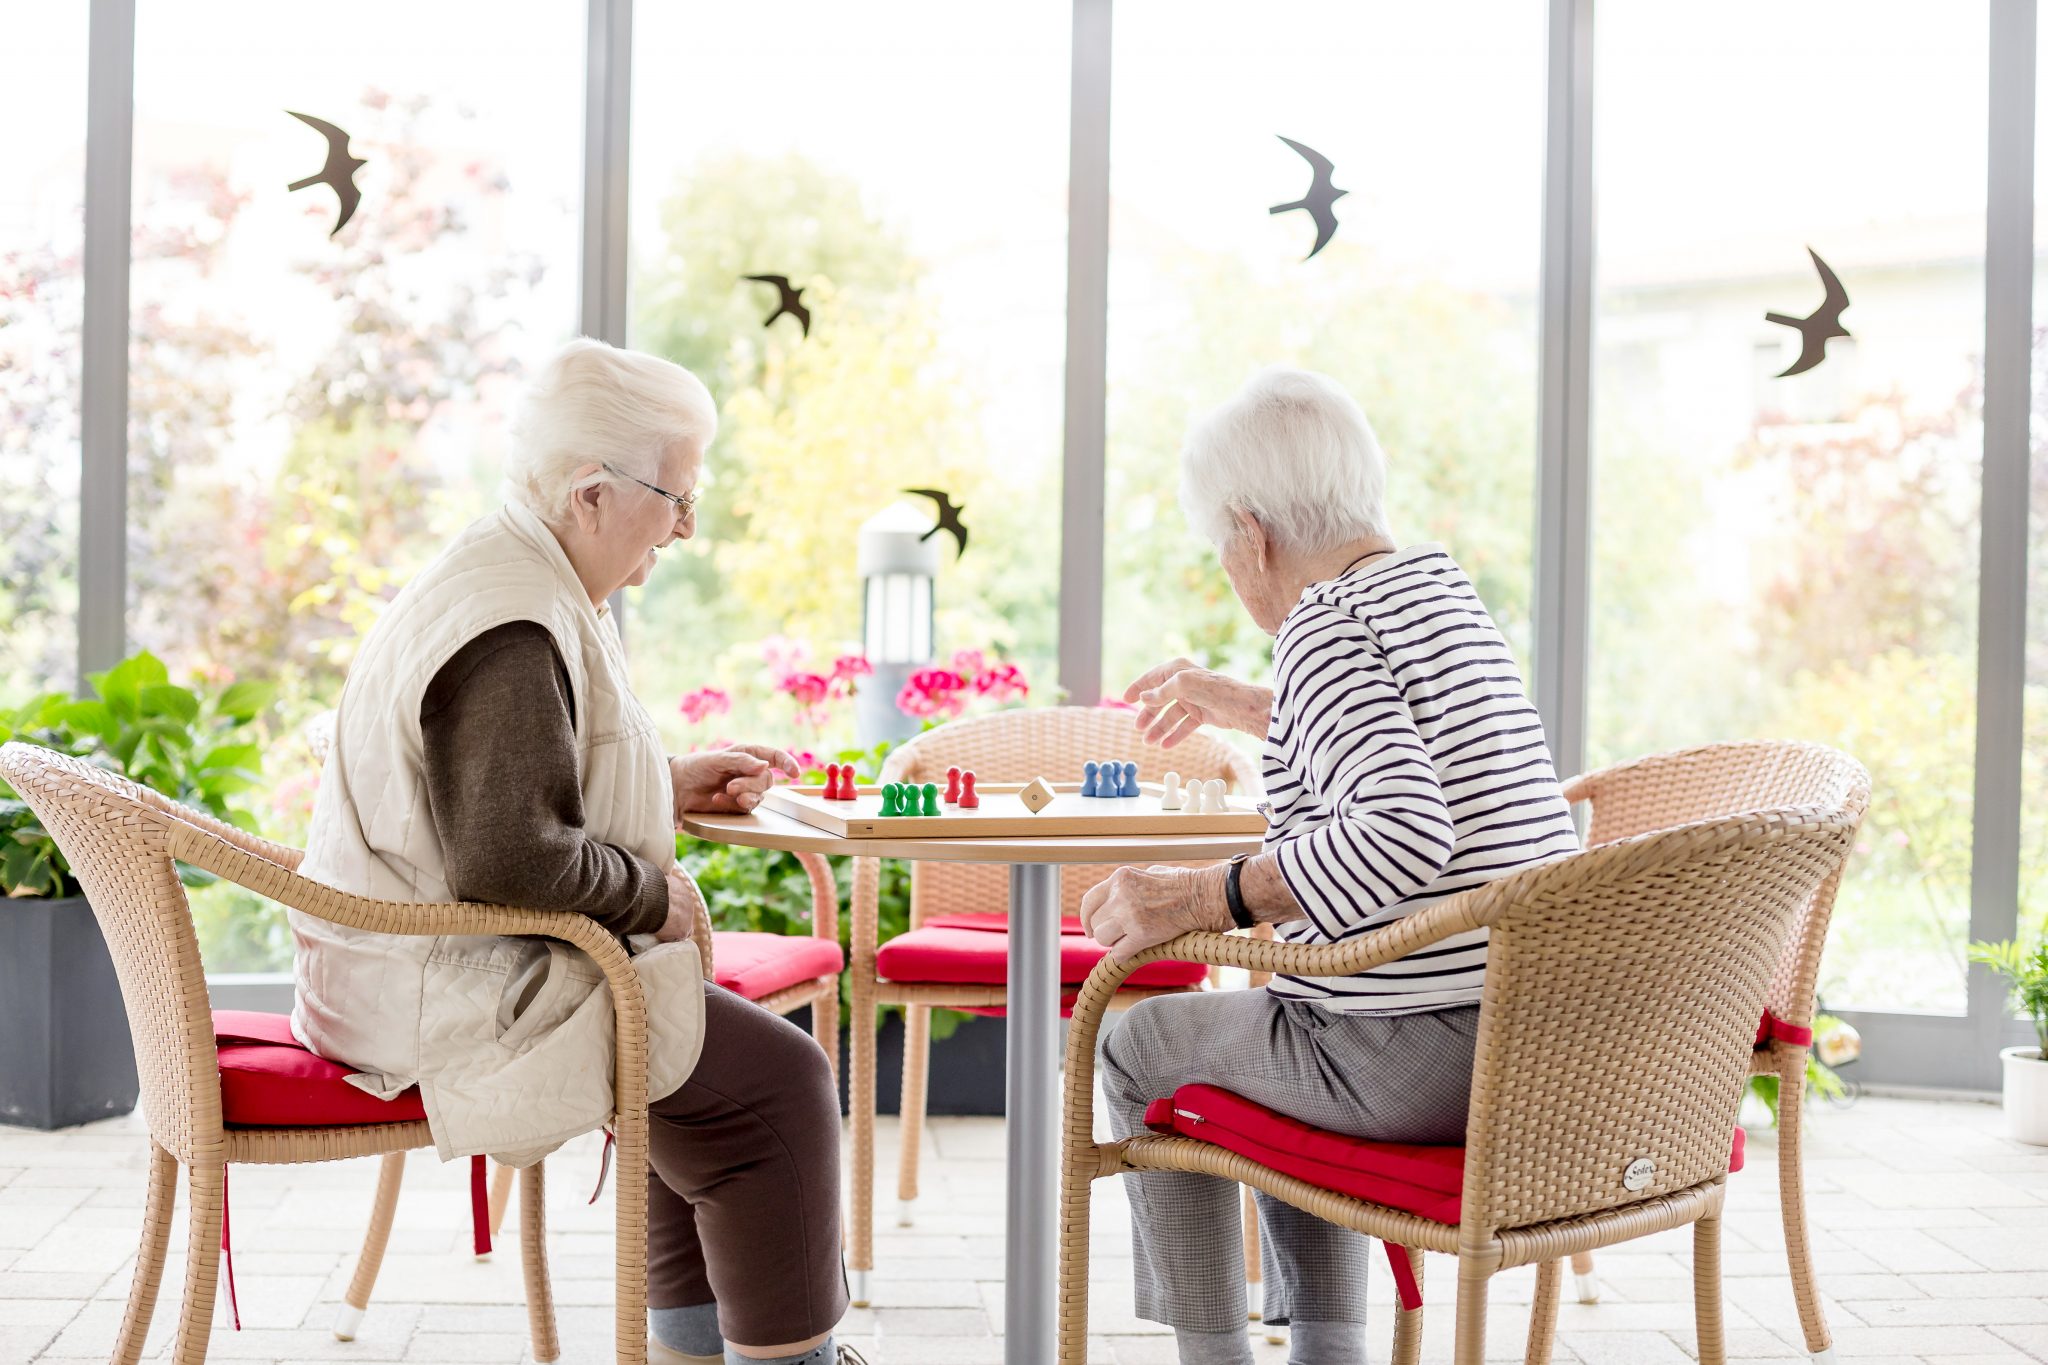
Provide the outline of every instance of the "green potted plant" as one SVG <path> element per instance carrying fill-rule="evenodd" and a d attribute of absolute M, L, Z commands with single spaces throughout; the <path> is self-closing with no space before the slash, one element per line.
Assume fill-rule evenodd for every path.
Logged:
<path fill-rule="evenodd" d="M 99 926 L 61 850 L 18 794 L 0 782 L 0 1016 L 0 1123 L 52 1128 L 125 1113 L 134 1107 L 139 1088 L 120 989 Z M 84 759 L 253 832 L 256 820 L 236 799 L 260 783 L 261 747 L 248 727 L 271 703 L 268 684 L 237 683 L 208 698 L 170 683 L 164 665 L 145 651 L 88 680 L 95 695 L 87 700 L 50 692 L 0 711 L 0 743 L 17 739 Z M 180 867 L 181 878 L 194 887 L 214 880 L 200 870 Z"/>
<path fill-rule="evenodd" d="M 1972 943 L 1969 950 L 1970 960 L 1989 967 L 2007 982 L 2014 1007 L 2030 1021 L 2036 1033 L 2036 1045 L 2009 1047 L 2000 1052 L 2003 1070 L 2003 1102 L 2010 1136 L 2021 1142 L 2048 1146 L 2048 938 L 2025 950 L 2016 940 Z"/>

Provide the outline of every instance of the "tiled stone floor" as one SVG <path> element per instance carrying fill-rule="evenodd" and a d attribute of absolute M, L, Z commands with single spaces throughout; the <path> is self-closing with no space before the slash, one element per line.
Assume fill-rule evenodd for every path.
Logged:
<path fill-rule="evenodd" d="M 1979 1365 L 2048 1360 L 2048 1151 L 2007 1142 L 1991 1105 L 1867 1098 L 1850 1109 L 1818 1112 L 1809 1127 L 1808 1179 L 1822 1282 L 1840 1359 L 1871 1365 Z M 521 1362 L 527 1357 L 516 1248 L 478 1264 L 467 1251 L 465 1163 L 443 1167 L 416 1153 L 376 1297 L 355 1343 L 336 1343 L 327 1329 L 353 1263 L 375 1165 L 235 1169 L 232 1210 L 244 1331 L 234 1333 L 217 1316 L 211 1354 L 218 1361 Z M 132 1117 L 49 1135 L 0 1127 L 0 1362 L 105 1361 L 129 1281 L 141 1210 L 144 1164 L 140 1121 Z M 999 1120 L 936 1120 L 928 1127 L 925 1193 L 916 1228 L 880 1230 L 874 1308 L 852 1312 L 842 1331 L 878 1365 L 1001 1361 L 1003 1164 Z M 1693 1358 L 1688 1235 L 1676 1232 L 1601 1253 L 1604 1302 L 1563 1307 L 1558 1361 L 1598 1365 L 1677 1365 Z M 1725 1251 L 1730 1356 L 1748 1362 L 1805 1360 L 1781 1254 L 1771 1134 L 1752 1134 L 1749 1169 L 1734 1179 Z M 609 1360 L 610 1197 L 586 1206 L 596 1147 L 582 1140 L 550 1162 L 550 1249 L 566 1361 Z M 1144 1365 L 1173 1361 L 1170 1335 L 1131 1316 L 1124 1200 L 1114 1181 L 1096 1187 L 1092 1362 Z M 1519 1360 L 1532 1272 L 1518 1270 L 1496 1281 L 1488 1359 Z M 1425 1359 L 1448 1361 L 1455 1280 L 1447 1260 L 1435 1262 Z M 165 1355 L 182 1275 L 182 1218 L 145 1358 Z M 879 1208 L 893 1211 L 894 1122 L 883 1121 Z M 1388 1277 L 1375 1275 L 1374 1361 L 1386 1359 Z M 1259 1342 L 1257 1359 L 1279 1365 L 1286 1350 Z"/>

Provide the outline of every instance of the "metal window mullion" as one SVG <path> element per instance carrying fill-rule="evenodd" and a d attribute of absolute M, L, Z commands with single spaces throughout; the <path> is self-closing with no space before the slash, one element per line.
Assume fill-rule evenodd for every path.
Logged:
<path fill-rule="evenodd" d="M 632 0 L 588 0 L 580 285 L 578 333 L 621 347 L 626 343 L 628 182 L 632 49 Z M 623 639 L 626 624 L 624 592 L 620 590 L 607 599 Z"/>
<path fill-rule="evenodd" d="M 1593 235 L 1593 0 L 1550 0 L 1539 341 L 1539 440 L 1536 512 L 1536 574 L 1534 607 L 1535 687 L 1538 708 L 1559 774 L 1573 774 L 1584 768 L 1587 693 L 1591 485 L 1590 406 Z"/>
<path fill-rule="evenodd" d="M 2036 0 L 1992 0 L 1990 8 L 1985 271 L 1985 357 L 1978 624 L 1977 717 L 1969 933 L 1980 940 L 2011 937 L 2016 930 L 2021 818 L 2030 472 L 2030 408 L 2034 227 Z M 1975 1033 L 1988 1048 L 2006 1031 L 2003 991 L 1987 968 L 1971 970 L 1968 998 Z"/>
<path fill-rule="evenodd" d="M 1098 700 L 1102 681 L 1105 572 L 1105 465 L 1112 0 L 1074 0 L 1070 109 L 1070 183 L 1059 599 L 1059 678 L 1069 704 L 1092 705 Z"/>
<path fill-rule="evenodd" d="M 78 690 L 86 691 L 86 674 L 111 667 L 125 654 L 128 369 L 135 31 L 135 0 L 92 0 L 89 27 L 80 397 L 79 611 L 77 624 Z"/>

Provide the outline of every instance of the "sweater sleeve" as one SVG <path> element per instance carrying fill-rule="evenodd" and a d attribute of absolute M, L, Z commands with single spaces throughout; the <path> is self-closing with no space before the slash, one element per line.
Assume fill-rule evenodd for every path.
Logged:
<path fill-rule="evenodd" d="M 1281 708 L 1292 719 L 1291 740 L 1302 752 L 1313 788 L 1332 809 L 1332 819 L 1274 845 L 1278 869 L 1301 907 L 1324 939 L 1335 942 L 1380 919 L 1383 911 L 1415 895 L 1438 878 L 1453 852 L 1452 824 L 1437 773 L 1379 643 L 1364 630 L 1339 618 L 1313 665 L 1291 670 Z"/>
<path fill-rule="evenodd" d="M 584 914 L 618 935 L 658 931 L 667 916 L 667 886 L 661 868 L 586 833 L 574 732 L 574 698 L 566 670 L 545 627 L 522 621 L 501 625 L 474 638 L 439 670 L 423 697 L 421 708 L 425 777 L 431 818 L 444 854 L 451 890 L 463 900 Z"/>

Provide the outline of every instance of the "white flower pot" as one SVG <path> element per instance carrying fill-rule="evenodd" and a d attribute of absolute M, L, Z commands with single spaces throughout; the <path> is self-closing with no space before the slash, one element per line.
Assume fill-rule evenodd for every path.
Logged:
<path fill-rule="evenodd" d="M 2000 1051 L 2003 1068 L 2003 1103 L 2009 1133 L 2016 1140 L 2027 1143 L 2048 1146 L 2048 1060 L 2044 1060 L 2040 1048 L 2012 1047 Z"/>

